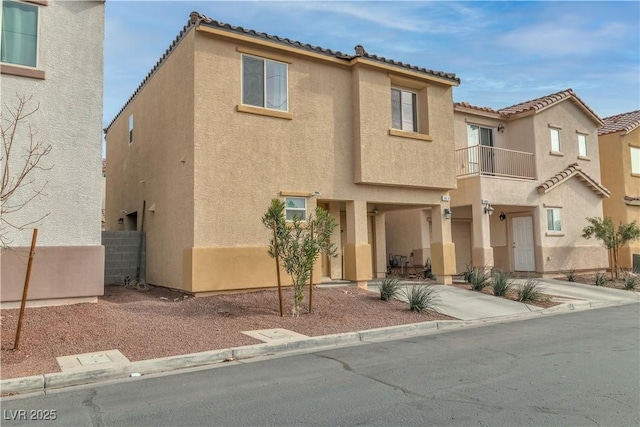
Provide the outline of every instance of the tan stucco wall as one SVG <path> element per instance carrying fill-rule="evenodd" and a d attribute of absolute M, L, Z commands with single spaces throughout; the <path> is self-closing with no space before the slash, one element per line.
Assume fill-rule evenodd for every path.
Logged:
<path fill-rule="evenodd" d="M 634 220 L 640 225 L 640 206 L 627 205 L 624 201 L 624 196 L 640 197 L 640 176 L 631 175 L 630 146 L 640 147 L 640 128 L 636 128 L 631 133 L 622 135 L 622 132 L 599 136 L 600 154 L 600 162 L 602 173 L 602 182 L 611 192 L 611 197 L 603 202 L 604 216 L 611 217 L 616 225 L 622 222 L 628 223 Z M 636 241 L 621 249 L 619 255 L 619 264 L 624 268 L 628 269 L 633 267 L 633 253 L 640 253 L 640 241 Z"/>
<path fill-rule="evenodd" d="M 104 289 L 104 275 L 105 251 L 104 246 L 41 246 L 36 249 L 33 260 L 28 295 L 29 301 L 42 300 L 50 300 L 44 305 L 56 305 L 55 300 L 71 298 L 91 297 L 103 295 Z M 2 252 L 0 256 L 0 282 L 2 283 L 1 302 L 20 301 L 23 293 L 30 248 L 26 247 L 17 247 Z"/>
<path fill-rule="evenodd" d="M 137 212 L 138 230 L 141 225 L 143 200 L 147 200 L 144 227 L 147 234 L 147 282 L 180 288 L 182 283 L 183 250 L 193 247 L 194 200 L 193 179 L 194 161 L 193 148 L 194 106 L 194 35 L 192 31 L 168 58 L 133 101 L 113 124 L 106 136 L 107 146 L 106 230 L 119 230 L 124 228 L 118 224 L 118 218 L 123 217 L 122 211 Z M 134 139 L 132 144 L 128 144 L 128 119 L 132 113 L 134 117 Z"/>

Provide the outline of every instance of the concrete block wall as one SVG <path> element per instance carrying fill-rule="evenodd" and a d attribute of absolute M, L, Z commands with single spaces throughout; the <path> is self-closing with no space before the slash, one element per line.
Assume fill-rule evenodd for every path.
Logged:
<path fill-rule="evenodd" d="M 133 283 L 135 279 L 138 262 L 138 258 L 140 239 L 142 239 L 142 246 L 140 270 L 140 279 L 145 281 L 146 273 L 146 241 L 143 233 L 136 231 L 102 231 L 102 244 L 105 248 L 105 271 L 104 284 L 124 284 L 127 275 Z"/>

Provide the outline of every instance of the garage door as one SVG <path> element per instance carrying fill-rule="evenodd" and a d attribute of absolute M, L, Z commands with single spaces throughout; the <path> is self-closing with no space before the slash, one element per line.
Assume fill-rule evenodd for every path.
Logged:
<path fill-rule="evenodd" d="M 462 221 L 452 221 L 451 225 L 452 231 L 452 240 L 455 245 L 456 263 L 456 268 L 458 275 L 466 271 L 467 265 L 471 265 L 471 223 Z"/>

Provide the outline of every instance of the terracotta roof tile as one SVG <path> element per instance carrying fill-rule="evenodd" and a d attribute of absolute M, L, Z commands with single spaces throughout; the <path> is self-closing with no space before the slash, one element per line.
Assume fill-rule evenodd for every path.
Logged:
<path fill-rule="evenodd" d="M 625 133 L 628 133 L 640 126 L 640 110 L 634 111 L 608 117 L 603 119 L 604 125 L 598 129 L 598 135 L 604 135 L 621 131 Z"/>
<path fill-rule="evenodd" d="M 472 105 L 467 102 L 456 102 L 458 103 L 454 103 L 454 107 L 460 107 L 482 111 L 492 113 L 499 114 L 499 112 L 489 107 L 481 107 Z"/>
<path fill-rule="evenodd" d="M 578 163 L 573 163 L 563 170 L 538 186 L 537 189 L 539 193 L 545 193 L 574 176 L 578 178 L 588 186 L 597 194 L 601 195 L 603 197 L 610 197 L 610 191 L 596 181 L 582 170 Z"/>
<path fill-rule="evenodd" d="M 541 97 L 510 106 L 499 110 L 499 112 L 507 117 L 530 111 L 538 111 L 557 103 L 567 99 L 571 99 L 579 105 L 584 111 L 593 116 L 594 120 L 601 123 L 602 121 L 594 111 L 576 95 L 574 91 L 570 88 L 565 90 Z"/>
<path fill-rule="evenodd" d="M 452 83 L 459 84 L 461 80 L 453 73 L 447 73 L 416 66 L 375 55 L 367 53 L 365 49 L 360 45 L 356 46 L 354 55 L 345 54 L 339 51 L 324 48 L 277 36 L 272 35 L 214 20 L 197 12 L 191 12 L 189 21 L 155 65 L 122 108 L 114 118 L 104 130 L 106 133 L 113 123 L 122 113 L 166 59 L 190 30 L 199 25 L 203 25 L 253 37 L 325 55 L 332 57 L 349 61 L 357 57 L 363 57 L 378 62 L 407 69 L 451 81 Z"/>

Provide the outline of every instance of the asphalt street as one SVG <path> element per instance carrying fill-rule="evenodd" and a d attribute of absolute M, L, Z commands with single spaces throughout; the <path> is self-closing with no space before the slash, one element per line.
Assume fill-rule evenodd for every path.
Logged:
<path fill-rule="evenodd" d="M 45 395 L 7 398 L 2 400 L 2 425 L 118 426 L 239 425 L 350 425 L 457 425 L 472 426 L 577 425 L 640 426 L 640 304 L 620 306 L 457 330 L 399 340 L 353 346 L 292 356 L 243 361 L 200 370 L 153 377 L 134 378 L 120 382 L 49 392 Z"/>

